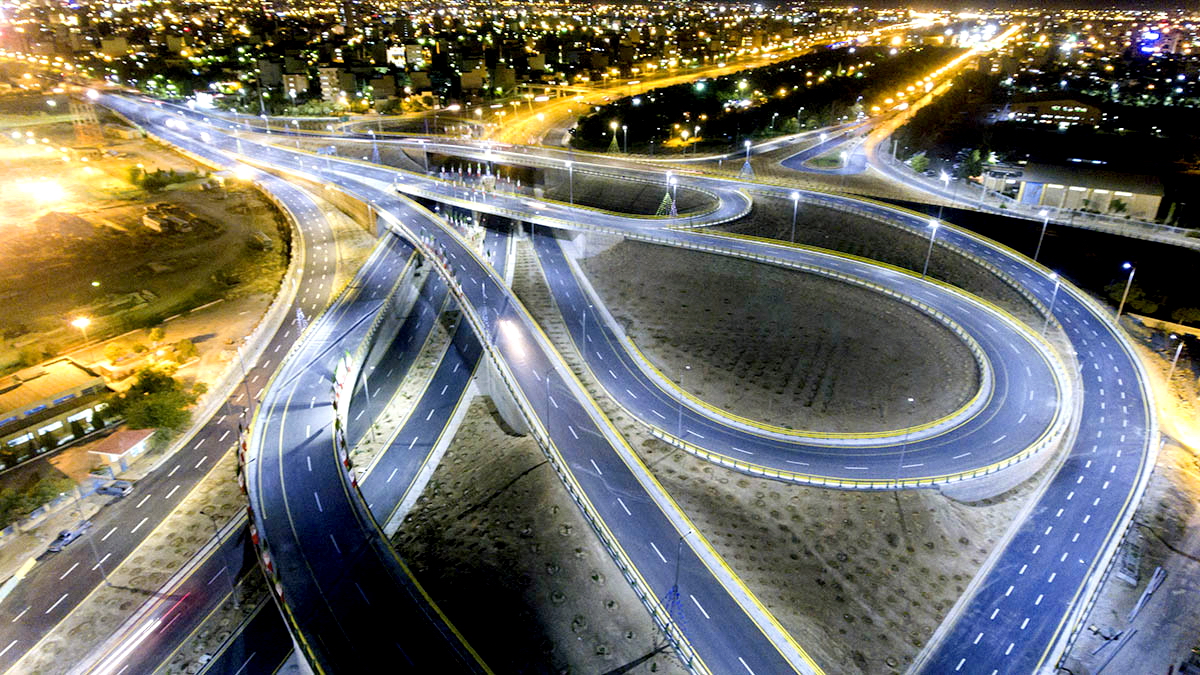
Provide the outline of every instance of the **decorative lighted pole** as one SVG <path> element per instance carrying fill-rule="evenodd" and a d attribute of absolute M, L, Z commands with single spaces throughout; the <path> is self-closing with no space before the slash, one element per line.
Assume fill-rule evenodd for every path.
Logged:
<path fill-rule="evenodd" d="M 793 202 L 793 212 L 791 234 L 791 242 L 795 244 L 795 236 L 797 216 L 798 202 L 800 195 L 797 191 L 792 191 L 789 196 Z"/>
<path fill-rule="evenodd" d="M 628 154 L 629 150 L 628 149 L 628 126 L 624 124 L 620 126 L 623 133 L 624 139 L 624 153 Z"/>
<path fill-rule="evenodd" d="M 1055 281 L 1055 286 L 1048 312 L 1041 332 L 1043 336 L 1048 328 L 1049 321 L 1053 313 L 1061 281 L 1056 273 L 1051 273 L 1050 277 Z"/>
<path fill-rule="evenodd" d="M 1178 336 L 1174 334 L 1170 334 L 1170 340 L 1177 340 L 1178 344 L 1173 357 L 1166 381 L 1168 386 L 1169 386 L 1175 370 L 1183 348 L 1184 346 L 1184 341 Z"/>
<path fill-rule="evenodd" d="M 616 148 L 616 132 L 620 126 L 618 122 L 614 120 L 609 125 L 612 132 L 612 145 Z"/>
<path fill-rule="evenodd" d="M 1049 214 L 1048 210 L 1043 209 L 1037 214 L 1043 217 L 1043 223 L 1034 256 L 1033 255 L 1034 262 L 1038 259 L 1047 227 Z"/>
<path fill-rule="evenodd" d="M 1122 269 L 1129 270 L 1129 275 L 1127 281 L 1115 318 L 1118 323 L 1128 296 L 1134 276 L 1137 267 L 1126 261 L 1122 266 Z"/>
<path fill-rule="evenodd" d="M 930 260 L 935 240 L 939 222 L 931 220 L 929 224 L 930 226 L 930 240 L 926 258 L 924 264 L 921 278 L 925 279 L 927 275 Z"/>
<path fill-rule="evenodd" d="M 679 410 L 677 428 L 677 438 L 681 441 L 683 440 L 682 433 L 682 420 L 684 403 L 685 389 L 685 381 L 687 372 L 691 370 L 690 365 L 685 365 L 684 370 L 680 372 L 680 385 Z"/>
<path fill-rule="evenodd" d="M 906 426 L 902 444 L 896 479 L 897 486 L 902 484 L 901 474 L 904 467 L 904 457 L 908 443 L 911 430 L 911 426 Z M 906 401 L 909 405 L 910 410 L 913 407 L 914 399 L 913 397 L 906 397 Z"/>
<path fill-rule="evenodd" d="M 750 157 L 750 151 L 752 144 L 751 140 L 744 140 L 745 156 L 745 160 L 748 164 Z"/>
<path fill-rule="evenodd" d="M 70 324 L 74 327 L 78 328 L 81 332 L 84 340 L 84 349 L 87 350 L 88 344 L 87 329 L 91 322 L 89 318 L 81 316 L 71 321 Z"/>
<path fill-rule="evenodd" d="M 944 170 L 940 172 L 939 178 L 943 181 L 944 185 L 944 190 L 949 190 L 949 185 L 950 175 Z M 938 220 L 941 220 L 943 215 L 944 204 L 939 204 L 939 209 Z"/>

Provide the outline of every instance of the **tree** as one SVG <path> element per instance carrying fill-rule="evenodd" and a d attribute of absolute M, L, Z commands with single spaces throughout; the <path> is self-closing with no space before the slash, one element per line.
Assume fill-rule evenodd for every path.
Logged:
<path fill-rule="evenodd" d="M 125 352 L 125 348 L 116 342 L 108 342 L 103 349 L 103 356 L 111 363 L 115 363 Z"/>
<path fill-rule="evenodd" d="M 930 161 L 925 152 L 921 151 L 912 156 L 908 161 L 911 168 L 918 173 L 924 172 L 929 167 Z"/>
<path fill-rule="evenodd" d="M 198 394 L 194 388 L 188 389 L 169 372 L 159 368 L 146 367 L 139 370 L 135 382 L 128 390 L 111 398 L 110 403 L 116 411 L 123 415 L 131 428 L 159 428 L 179 430 L 187 426 L 191 419 L 191 414 L 188 408 L 196 401 Z"/>
<path fill-rule="evenodd" d="M 1174 322 L 1185 324 L 1200 324 L 1200 308 L 1192 307 L 1176 309 L 1171 315 Z"/>
<path fill-rule="evenodd" d="M 1139 284 L 1133 284 L 1129 289 L 1125 304 L 1128 309 L 1141 314 L 1152 315 L 1157 312 L 1162 302 L 1162 298 L 1149 296 Z M 1115 282 L 1105 287 L 1105 291 L 1108 297 L 1118 304 L 1125 295 L 1126 282 Z"/>
<path fill-rule="evenodd" d="M 19 353 L 21 365 L 26 367 L 36 365 L 45 360 L 48 355 L 42 345 L 37 343 L 33 343 L 20 348 Z"/>
<path fill-rule="evenodd" d="M 175 343 L 175 349 L 179 363 L 183 363 L 198 356 L 198 350 L 190 339 L 182 339 Z"/>
<path fill-rule="evenodd" d="M 159 342 L 163 339 L 165 332 L 164 328 L 160 325 L 151 328 L 148 337 L 154 347 L 157 347 Z"/>
<path fill-rule="evenodd" d="M 134 429 L 162 428 L 174 430 L 184 429 L 191 420 L 191 413 L 186 408 L 192 403 L 192 399 L 181 390 L 150 395 L 133 400 L 123 407 L 127 425 Z"/>
<path fill-rule="evenodd" d="M 1118 214 L 1122 214 L 1127 212 L 1128 206 L 1126 202 L 1120 199 L 1114 199 L 1110 202 L 1109 209 L 1111 213 Z"/>

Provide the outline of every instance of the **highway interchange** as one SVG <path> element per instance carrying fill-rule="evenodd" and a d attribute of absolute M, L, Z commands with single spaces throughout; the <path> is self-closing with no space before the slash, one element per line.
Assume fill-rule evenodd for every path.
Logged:
<path fill-rule="evenodd" d="M 690 621 L 686 635 L 676 635 L 681 655 L 710 672 L 816 671 L 818 667 L 779 628 L 642 468 L 490 265 L 465 247 L 444 221 L 389 189 L 393 185 L 428 199 L 543 225 L 610 232 L 729 254 L 769 258 L 776 264 L 821 268 L 880 285 L 943 311 L 959 302 L 954 321 L 979 344 L 995 376 L 988 408 L 964 415 L 903 450 L 910 460 L 896 459 L 896 436 L 871 439 L 801 439 L 742 424 L 678 394 L 642 366 L 598 310 L 584 319 L 587 296 L 553 238 L 535 236 L 538 253 L 577 345 L 604 342 L 604 351 L 583 349 L 593 373 L 613 398 L 666 436 L 732 460 L 750 474 L 768 469 L 853 487 L 890 487 L 950 476 L 960 479 L 985 472 L 1037 445 L 1065 416 L 1052 357 L 1034 332 L 962 295 L 902 272 L 805 249 L 668 229 L 664 225 L 698 226 L 738 217 L 747 207 L 746 184 L 680 174 L 677 181 L 721 196 L 715 212 L 670 219 L 633 218 L 472 189 L 344 160 L 258 146 L 255 161 L 316 176 L 374 204 L 389 226 L 374 257 L 334 307 L 315 321 L 266 392 L 255 426 L 257 478 L 251 493 L 257 529 L 276 571 L 292 628 L 310 655 L 344 664 L 351 634 L 357 649 L 399 650 L 406 658 L 456 658 L 466 670 L 483 668 L 429 603 L 425 603 L 368 514 L 400 500 L 378 481 L 402 471 L 410 486 L 447 422 L 463 400 L 473 365 L 469 345 L 484 346 L 561 475 L 634 585 L 652 590 L 646 601 L 669 631 L 679 631 L 655 604 L 670 590 L 673 544 L 684 540 L 678 585 L 705 617 L 721 616 L 722 623 Z M 1098 307 L 1030 261 L 954 227 L 940 227 L 937 242 L 989 262 L 1055 312 L 1081 361 L 1082 416 L 1065 463 L 936 647 L 923 655 L 925 672 L 1033 672 L 1055 659 L 1119 538 L 1152 465 L 1154 425 L 1137 360 Z M 403 270 L 414 263 L 414 245 L 433 265 L 466 318 L 454 332 L 461 367 L 433 377 L 442 400 L 428 403 L 430 427 L 408 432 L 419 407 L 354 495 L 344 466 L 332 449 L 328 375 L 344 339 L 353 344 Z M 442 143 L 437 151 L 477 159 L 605 171 L 663 176 L 657 169 L 626 167 L 616 160 L 539 149 L 517 152 Z M 369 615 L 372 601 L 401 602 L 408 598 L 428 635 L 412 644 L 360 644 L 372 631 L 347 631 L 342 624 Z M 125 100 L 110 102 L 157 134 L 193 152 L 252 143 L 195 119 L 167 130 L 163 114 Z M 805 198 L 873 210 L 917 231 L 929 225 L 912 214 L 875 204 L 806 193 Z M 406 438 L 416 445 L 423 436 L 430 445 L 394 466 Z M 427 305 L 437 306 L 437 281 L 421 286 Z M 422 334 L 411 313 L 398 334 Z M 360 533 L 355 542 L 331 540 L 329 532 Z M 363 569 L 327 564 L 343 555 Z M 607 358 L 623 368 L 606 382 Z M 402 373 L 393 373 L 379 384 L 394 389 Z M 678 424 L 661 422 L 667 411 L 678 412 Z M 279 365 L 268 358 L 260 367 L 268 375 Z M 753 186 L 754 190 L 787 195 L 781 188 Z M 808 461 L 802 470 L 782 466 L 789 461 Z M 854 452 L 854 465 L 836 460 Z M 368 400 L 355 398 L 355 415 Z"/>

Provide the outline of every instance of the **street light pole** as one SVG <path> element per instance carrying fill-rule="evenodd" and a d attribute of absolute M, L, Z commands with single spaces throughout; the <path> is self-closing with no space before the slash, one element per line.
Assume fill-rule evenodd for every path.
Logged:
<path fill-rule="evenodd" d="M 1169 386 L 1178 362 L 1182 350 L 1184 346 L 1184 341 L 1178 336 L 1174 334 L 1171 334 L 1170 338 L 1179 342 L 1174 354 L 1166 381 L 1168 386 Z"/>
<path fill-rule="evenodd" d="M 921 278 L 925 279 L 927 275 L 930 260 L 938 227 L 938 221 L 930 221 L 930 235 L 929 246 L 924 264 Z"/>
<path fill-rule="evenodd" d="M 628 126 L 623 124 L 621 127 L 624 137 L 624 153 L 628 154 L 629 150 L 628 149 Z"/>
<path fill-rule="evenodd" d="M 1129 293 L 1136 269 L 1136 267 L 1127 261 L 1121 268 L 1129 270 L 1129 275 L 1127 281 L 1115 318 L 1118 323 Z"/>
<path fill-rule="evenodd" d="M 235 610 L 240 608 L 240 599 L 238 595 L 234 581 L 234 572 L 230 570 L 228 560 L 226 560 L 225 568 L 227 575 L 227 579 L 229 586 L 229 590 Z M 214 528 L 214 539 L 217 547 L 220 547 L 220 528 L 216 517 L 204 507 L 200 511 L 201 514 L 207 516 L 210 520 Z"/>
<path fill-rule="evenodd" d="M 1043 208 L 1039 213 L 1043 218 L 1043 223 L 1034 256 L 1033 257 L 1034 261 L 1036 262 L 1039 256 L 1043 241 L 1046 231 L 1048 222 L 1049 212 Z"/>
<path fill-rule="evenodd" d="M 688 365 L 684 365 L 684 371 L 680 371 L 680 391 L 678 417 L 677 430 L 677 438 L 681 441 L 683 440 L 682 433 L 682 421 L 684 402 L 686 373 L 692 368 Z"/>
<path fill-rule="evenodd" d="M 106 572 L 102 565 L 102 561 L 99 556 L 91 532 L 86 537 L 89 543 L 93 556 L 96 561 L 96 565 L 92 569 L 94 570 L 99 569 L 105 584 L 110 585 Z M 75 488 L 75 510 L 79 521 L 83 521 L 83 515 L 81 501 L 81 493 L 77 485 Z M 64 492 L 60 492 L 60 496 L 66 496 Z"/>
<path fill-rule="evenodd" d="M 87 359 L 88 345 L 89 347 L 87 332 L 87 328 L 91 322 L 89 318 L 81 316 L 71 321 L 71 325 L 81 330 L 84 341 L 84 355 Z"/>
<path fill-rule="evenodd" d="M 950 177 L 949 174 L 941 170 L 939 178 L 943 181 L 944 185 L 944 190 L 949 190 L 949 181 Z M 943 215 L 944 203 L 939 204 L 939 209 L 938 220 L 942 220 Z"/>
<path fill-rule="evenodd" d="M 1052 272 L 1051 277 L 1055 282 L 1055 286 L 1048 312 L 1042 329 L 1041 334 L 1044 335 L 1048 327 L 1049 320 L 1053 314 L 1057 296 L 1061 282 L 1057 274 Z"/>
<path fill-rule="evenodd" d="M 899 461 L 896 482 L 898 488 L 901 483 L 901 474 L 904 467 L 903 463 L 911 429 L 911 425 L 906 424 Z M 906 401 L 911 409 L 914 399 L 913 397 L 907 397 Z"/>
<path fill-rule="evenodd" d="M 797 216 L 798 201 L 801 195 L 797 191 L 793 191 L 790 195 L 793 202 L 793 212 L 791 232 L 791 242 L 795 244 L 795 236 Z"/>

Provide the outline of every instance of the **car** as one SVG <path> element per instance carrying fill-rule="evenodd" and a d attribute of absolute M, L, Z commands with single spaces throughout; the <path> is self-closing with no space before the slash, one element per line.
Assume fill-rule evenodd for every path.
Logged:
<path fill-rule="evenodd" d="M 103 495 L 110 495 L 120 497 L 124 497 L 131 493 L 133 485 L 130 481 L 120 480 L 116 480 L 97 489 L 97 493 Z"/>
<path fill-rule="evenodd" d="M 61 531 L 56 539 L 50 545 L 48 549 L 51 552 L 59 552 L 79 538 L 85 532 L 92 527 L 91 521 L 82 521 L 74 528 Z"/>

